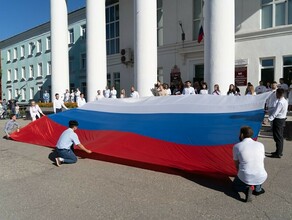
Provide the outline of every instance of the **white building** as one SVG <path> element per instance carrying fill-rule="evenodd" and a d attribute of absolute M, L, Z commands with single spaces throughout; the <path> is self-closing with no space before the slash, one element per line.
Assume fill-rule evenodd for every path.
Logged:
<path fill-rule="evenodd" d="M 188 80 L 195 81 L 207 80 L 207 82 L 218 83 L 223 93 L 227 91 L 226 85 L 237 82 L 243 93 L 246 83 L 250 82 L 256 86 L 261 79 L 265 82 L 278 81 L 282 76 L 289 85 L 292 78 L 292 17 L 292 0 L 236 0 L 234 8 L 234 23 L 235 50 L 234 59 L 231 63 L 235 71 L 226 77 L 222 72 L 217 74 L 212 68 L 212 74 L 217 76 L 211 81 L 208 71 L 213 59 L 213 53 L 220 58 L 230 55 L 228 46 L 222 33 L 227 29 L 223 18 L 221 23 L 217 22 L 215 29 L 207 29 L 209 24 L 206 24 L 210 16 L 206 17 L 207 11 L 202 12 L 202 0 L 157 0 L 157 77 L 160 81 L 170 84 L 179 77 L 184 81 Z M 143 56 L 137 57 L 135 46 L 135 23 L 136 18 L 134 0 L 118 0 L 113 1 L 106 1 L 106 24 L 107 74 L 106 78 L 109 85 L 114 85 L 118 90 L 125 88 L 128 96 L 131 85 L 137 85 L 135 78 L 135 71 L 138 58 L 143 63 Z M 37 42 L 40 36 L 50 37 L 50 31 L 46 27 L 48 23 L 6 40 L 0 43 L 2 61 L 2 82 L 3 98 L 13 98 L 14 89 L 20 89 L 20 81 L 11 80 L 11 75 L 17 69 L 19 73 L 23 65 L 27 71 L 37 58 L 37 64 L 41 63 L 42 55 L 36 55 L 30 58 L 24 57 L 25 64 L 23 60 L 8 62 L 8 59 L 13 60 L 15 47 L 20 54 L 21 46 L 33 41 Z M 81 88 L 85 93 L 87 87 L 85 62 L 87 58 L 84 49 L 86 44 L 84 40 L 86 28 L 86 10 L 82 9 L 75 12 L 70 13 L 68 31 L 70 37 L 69 52 L 69 82 L 72 88 Z M 224 47 L 204 57 L 204 52 L 209 45 L 214 41 L 220 46 L 220 41 L 224 42 Z M 44 79 L 37 81 L 36 77 L 29 82 L 36 84 L 43 81 L 43 89 L 49 88 L 51 84 L 51 77 L 45 77 L 47 70 L 43 70 Z M 204 27 L 206 36 L 201 43 L 197 43 L 198 33 L 202 23 Z M 232 9 L 226 4 L 226 8 L 216 11 L 220 15 L 225 14 Z M 222 2 L 227 0 L 205 0 L 205 5 Z M 122 61 L 120 52 L 123 48 L 126 53 Z M 142 43 L 147 46 L 154 42 L 150 40 Z M 39 34 L 34 36 L 28 35 L 29 31 Z M 154 61 L 144 60 L 151 66 Z M 8 89 L 12 95 L 8 97 Z M 209 85 L 211 91 L 214 85 Z M 32 91 L 38 91 L 39 86 Z M 97 64 L 100 57 L 96 57 Z M 100 67 L 96 66 L 96 72 Z M 226 33 L 230 38 L 230 33 Z M 220 78 L 220 82 L 215 81 Z M 17 66 L 20 62 L 24 63 Z"/>

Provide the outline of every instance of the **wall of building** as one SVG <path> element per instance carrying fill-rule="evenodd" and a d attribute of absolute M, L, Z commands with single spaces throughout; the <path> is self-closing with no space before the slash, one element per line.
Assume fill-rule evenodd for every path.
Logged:
<path fill-rule="evenodd" d="M 282 26 L 261 30 L 261 0 L 236 0 L 235 17 L 235 31 L 236 37 L 235 60 L 245 60 L 244 64 L 247 68 L 247 80 L 256 85 L 260 79 L 261 68 L 260 61 L 263 58 L 273 58 L 275 62 L 275 81 L 283 76 L 283 56 L 292 56 L 292 44 L 290 44 L 292 33 L 291 25 Z M 50 76 L 47 68 L 47 64 L 50 60 L 50 51 L 45 51 L 46 45 L 46 39 L 50 34 L 50 24 L 46 23 L 23 33 L 1 42 L 1 51 L 3 76 L 2 79 L 3 86 L 2 87 L 4 98 L 8 99 L 7 90 L 12 88 L 12 90 L 26 88 L 26 97 L 29 97 L 29 89 L 34 88 L 35 94 L 33 98 L 38 101 L 40 94 L 40 89 L 49 89 L 50 85 Z M 197 43 L 196 37 L 193 33 L 193 0 L 163 0 L 163 45 L 158 47 L 158 68 L 161 75 L 160 78 L 165 82 L 170 84 L 170 75 L 171 71 L 176 64 L 180 70 L 183 81 L 189 80 L 193 81 L 193 78 L 197 77 L 196 65 L 204 65 L 204 42 Z M 74 43 L 68 46 L 70 67 L 70 80 L 71 86 L 75 88 L 79 87 L 81 91 L 85 89 L 84 84 L 86 81 L 86 68 L 82 68 L 81 54 L 86 53 L 86 40 L 81 35 L 80 27 L 86 24 L 86 11 L 85 8 L 69 14 L 69 25 L 68 29 L 74 29 Z M 115 76 L 119 75 L 119 89 L 125 88 L 128 95 L 129 94 L 131 85 L 134 85 L 134 76 L 135 54 L 133 54 L 133 63 L 123 64 L 120 59 L 121 55 L 118 53 L 107 56 L 107 72 L 110 77 L 109 84 L 112 85 L 115 83 Z M 129 48 L 134 52 L 134 0 L 119 0 L 120 49 Z M 21 67 L 26 66 L 26 74 L 28 77 L 29 65 L 34 65 L 36 75 L 38 62 L 43 64 L 43 72 L 42 76 L 32 78 L 26 77 L 26 80 L 18 79 L 7 83 L 7 69 L 11 69 L 12 73 L 12 79 L 14 79 L 14 69 L 17 68 L 19 77 L 21 76 Z M 44 51 L 40 54 L 34 52 L 33 56 L 28 57 L 27 54 L 29 43 L 38 41 L 42 40 L 42 47 Z M 7 62 L 7 49 L 11 50 L 11 57 L 16 46 L 18 49 L 18 60 Z M 25 44 L 26 56 L 20 59 L 20 47 Z M 179 24 L 181 21 L 185 34 L 185 42 L 181 37 L 182 31 Z M 221 55 L 224 56 L 224 50 Z"/>

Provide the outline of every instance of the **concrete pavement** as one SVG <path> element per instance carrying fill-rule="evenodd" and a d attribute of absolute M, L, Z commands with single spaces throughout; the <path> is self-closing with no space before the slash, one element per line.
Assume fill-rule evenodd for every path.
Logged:
<path fill-rule="evenodd" d="M 197 175 L 179 176 L 100 161 L 87 159 L 80 159 L 76 165 L 64 165 L 59 168 L 53 165 L 51 159 L 52 149 L 38 146 L 0 139 L 0 220 L 14 220 L 27 219 L 34 220 L 63 219 L 159 219 L 292 219 L 292 141 L 285 141 L 284 154 L 282 159 L 266 158 L 265 163 L 269 177 L 263 186 L 267 193 L 254 198 L 253 202 L 247 203 L 240 201 L 235 193 L 231 191 L 231 178 L 214 178 Z M 270 132 L 264 131 L 268 129 L 264 127 L 258 140 L 264 144 L 268 153 L 275 150 L 274 143 Z M 24 125 L 30 122 L 20 119 L 19 124 Z M 0 120 L 0 128 L 4 127 L 5 120 Z"/>

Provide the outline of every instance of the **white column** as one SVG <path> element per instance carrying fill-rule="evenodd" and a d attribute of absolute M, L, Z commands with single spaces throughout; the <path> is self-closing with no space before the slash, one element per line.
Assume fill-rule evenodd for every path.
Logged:
<path fill-rule="evenodd" d="M 157 80 L 157 9 L 156 0 L 134 0 L 135 7 L 134 5 L 135 35 L 134 62 L 135 68 L 135 77 L 136 89 L 142 97 L 145 96 L 152 96 L 151 88 L 153 88 Z"/>
<path fill-rule="evenodd" d="M 228 90 L 230 84 L 234 84 L 235 60 L 235 31 L 234 0 L 205 0 L 204 7 L 204 58 L 205 78 L 208 85 L 210 91 L 212 91 L 214 84 L 219 84 L 220 88 L 222 94 L 226 94 Z"/>
<path fill-rule="evenodd" d="M 86 8 L 87 22 L 86 30 L 87 50 L 87 101 L 94 101 L 99 88 L 101 91 L 107 86 L 107 67 L 106 44 L 106 31 L 105 8 L 105 0 L 87 0 Z"/>
<path fill-rule="evenodd" d="M 52 88 L 51 97 L 53 101 L 55 93 L 59 93 L 61 97 L 67 88 L 69 90 L 69 70 L 68 47 L 68 29 L 67 4 L 66 0 L 51 0 L 51 60 L 52 67 L 51 84 Z"/>

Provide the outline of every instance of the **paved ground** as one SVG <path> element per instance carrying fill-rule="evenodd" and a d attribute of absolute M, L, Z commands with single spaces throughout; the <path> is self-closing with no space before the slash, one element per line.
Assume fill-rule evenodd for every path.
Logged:
<path fill-rule="evenodd" d="M 254 199 L 252 203 L 243 203 L 231 190 L 231 178 L 211 178 L 195 175 L 185 177 L 131 167 L 89 159 L 80 159 L 76 165 L 64 165 L 60 168 L 53 165 L 50 158 L 53 149 L 0 139 L 0 220 L 16 220 L 25 219 L 36 220 L 60 219 L 64 220 L 71 219 L 81 219 L 85 220 L 92 219 L 292 219 L 292 141 L 285 141 L 284 157 L 280 159 L 267 158 L 265 162 L 269 177 L 264 186 L 266 193 Z M 264 142 L 267 152 L 274 151 L 274 143 L 270 136 L 270 132 L 263 131 L 259 141 Z M 28 121 L 20 120 L 21 125 L 26 125 Z M 0 120 L 0 129 L 6 121 Z"/>

